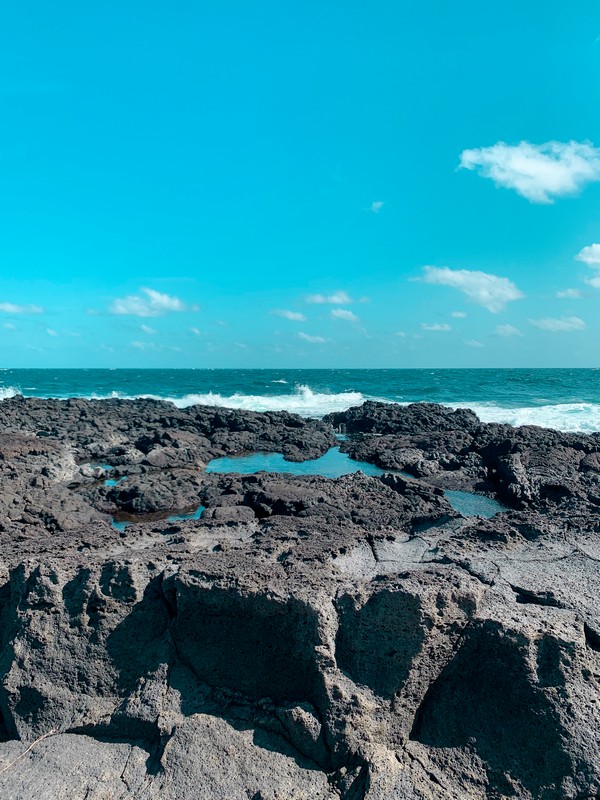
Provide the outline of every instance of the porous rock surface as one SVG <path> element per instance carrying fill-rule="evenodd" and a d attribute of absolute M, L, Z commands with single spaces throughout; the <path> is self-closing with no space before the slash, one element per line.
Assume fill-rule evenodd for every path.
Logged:
<path fill-rule="evenodd" d="M 590 798 L 600 796 L 600 578 L 599 573 L 600 437 L 481 423 L 471 412 L 424 404 L 405 407 L 370 403 L 317 422 L 282 413 L 257 414 L 202 407 L 182 409 L 157 401 L 57 401 L 14 398 L 0 403 L 0 796 L 5 800 L 205 799 L 232 800 L 407 800 L 483 798 Z M 315 458 L 335 443 L 334 430 L 350 436 L 341 446 L 352 456 L 407 473 L 368 477 L 360 473 L 333 480 L 316 476 L 208 474 L 202 468 L 212 457 L 257 450 L 277 450 L 293 460 Z M 503 501 L 510 509 L 489 520 L 462 517 L 446 502 L 444 488 L 476 491 Z M 200 519 L 170 522 L 167 516 L 199 507 L 207 507 Z M 110 525 L 114 516 L 131 523 L 121 532 Z"/>

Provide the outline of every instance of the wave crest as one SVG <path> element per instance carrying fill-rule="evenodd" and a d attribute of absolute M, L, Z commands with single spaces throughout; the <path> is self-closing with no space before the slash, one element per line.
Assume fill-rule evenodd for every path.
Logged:
<path fill-rule="evenodd" d="M 475 412 L 482 422 L 493 422 L 511 425 L 517 427 L 527 425 L 532 425 L 559 430 L 564 432 L 587 433 L 600 432 L 600 404 L 594 403 L 568 403 L 549 405 L 510 408 L 491 403 L 462 403 L 458 405 L 452 404 L 452 408 L 467 407 Z"/>
<path fill-rule="evenodd" d="M 299 386 L 293 394 L 273 395 L 249 395 L 237 393 L 227 396 L 212 392 L 205 394 L 189 394 L 181 398 L 167 398 L 177 406 L 183 408 L 193 405 L 207 405 L 227 408 L 258 411 L 286 411 L 304 416 L 319 417 L 329 413 L 346 410 L 352 406 L 364 404 L 366 397 L 359 392 L 325 393 L 315 392 L 307 386 Z"/>

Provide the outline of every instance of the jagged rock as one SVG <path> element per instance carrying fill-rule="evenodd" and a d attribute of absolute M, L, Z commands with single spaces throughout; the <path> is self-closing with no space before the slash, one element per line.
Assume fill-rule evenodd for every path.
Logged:
<path fill-rule="evenodd" d="M 403 407 L 373 403 L 317 423 L 284 414 L 263 415 L 197 407 L 181 410 L 157 401 L 48 401 L 15 399 L 0 403 L 0 782 L 0 796 L 9 800 L 59 798 L 173 800 L 201 797 L 229 800 L 454 800 L 513 797 L 525 800 L 579 799 L 600 793 L 600 519 L 600 437 L 481 424 L 472 413 L 428 405 Z M 352 455 L 413 474 L 351 475 L 335 480 L 314 476 L 205 474 L 201 466 L 211 457 L 248 449 L 278 450 L 295 459 L 313 458 L 335 441 L 331 422 L 351 435 L 342 447 Z M 447 488 L 473 489 L 505 500 L 513 509 L 491 519 L 465 518 L 453 511 L 442 492 Z M 207 506 L 202 518 L 169 522 L 170 513 Z M 112 529 L 109 518 L 120 511 L 131 521 L 124 531 Z M 127 479 L 105 487 L 106 477 Z"/>

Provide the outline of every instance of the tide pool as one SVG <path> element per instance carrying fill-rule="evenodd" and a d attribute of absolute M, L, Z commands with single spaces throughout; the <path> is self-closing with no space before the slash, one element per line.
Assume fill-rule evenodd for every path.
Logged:
<path fill-rule="evenodd" d="M 206 467 L 206 473 L 234 473 L 246 475 L 263 471 L 301 476 L 316 475 L 328 478 L 336 478 L 361 471 L 368 476 L 382 476 L 386 471 L 370 463 L 351 459 L 346 453 L 341 453 L 339 447 L 335 447 L 319 458 L 302 462 L 286 461 L 281 453 L 258 452 L 239 456 L 217 458 L 209 462 Z M 469 492 L 447 490 L 445 496 L 452 508 L 464 517 L 479 516 L 487 519 L 509 509 L 497 501 L 484 495 Z M 399 472 L 406 477 L 415 479 L 406 473 Z"/>
<path fill-rule="evenodd" d="M 360 471 L 367 475 L 376 476 L 384 474 L 384 470 L 370 463 L 353 460 L 346 453 L 341 453 L 339 447 L 334 447 L 322 456 L 316 459 L 299 462 L 286 461 L 281 453 L 258 452 L 240 456 L 218 458 L 209 462 L 206 467 L 206 472 L 224 473 L 253 474 L 261 471 L 282 473 L 294 475 L 316 475 L 329 478 L 335 478 Z"/>
<path fill-rule="evenodd" d="M 444 492 L 446 497 L 453 509 L 465 517 L 472 517 L 477 516 L 489 519 L 501 512 L 510 510 L 508 508 L 496 500 L 487 496 L 469 492 L 449 490 Z"/>

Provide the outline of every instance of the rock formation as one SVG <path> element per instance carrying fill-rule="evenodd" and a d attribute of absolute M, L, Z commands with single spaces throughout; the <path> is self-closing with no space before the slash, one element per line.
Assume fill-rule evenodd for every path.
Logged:
<path fill-rule="evenodd" d="M 413 800 L 482 798 L 577 799 L 600 797 L 600 516 L 600 437 L 480 423 L 474 413 L 425 404 L 404 407 L 371 403 L 315 422 L 283 413 L 260 414 L 195 406 L 182 410 L 158 401 L 57 401 L 14 398 L 0 403 L 0 611 L 0 796 L 5 800 L 190 800 Z M 324 454 L 335 442 L 335 430 L 350 435 L 341 447 L 353 457 L 407 473 L 368 477 L 360 473 L 333 480 L 316 476 L 208 474 L 202 468 L 211 457 L 273 449 L 298 462 Z M 476 491 L 503 501 L 510 509 L 490 520 L 460 517 L 443 496 L 446 488 Z M 168 516 L 204 505 L 201 519 L 170 523 Z M 112 517 L 130 521 L 123 531 L 114 530 Z"/>

